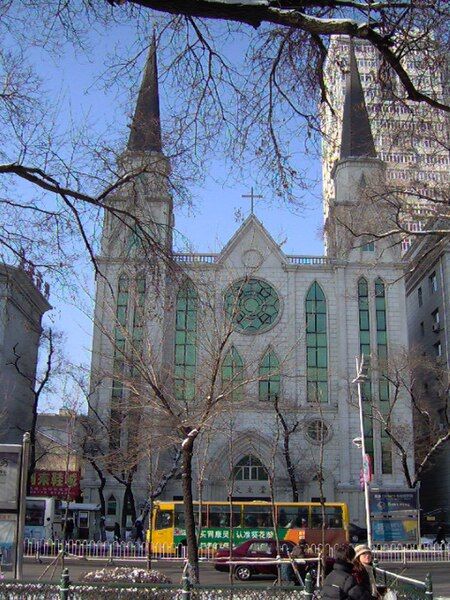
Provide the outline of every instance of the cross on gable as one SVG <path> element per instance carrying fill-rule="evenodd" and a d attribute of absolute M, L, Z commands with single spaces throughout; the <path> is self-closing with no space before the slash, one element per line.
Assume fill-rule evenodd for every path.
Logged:
<path fill-rule="evenodd" d="M 254 190 L 252 185 L 251 189 L 250 194 L 240 196 L 243 198 L 250 198 L 251 202 L 251 214 L 254 214 L 254 200 L 257 199 L 262 199 L 263 197 L 262 195 L 258 195 L 254 193 Z"/>

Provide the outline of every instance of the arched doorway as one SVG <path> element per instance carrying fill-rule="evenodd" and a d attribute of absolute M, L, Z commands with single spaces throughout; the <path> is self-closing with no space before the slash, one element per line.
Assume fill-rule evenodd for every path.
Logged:
<path fill-rule="evenodd" d="M 263 500 L 270 501 L 270 496 L 269 479 L 267 470 L 261 461 L 252 454 L 248 454 L 239 460 L 234 467 L 232 474 L 233 479 L 232 494 L 232 499 L 247 500 Z"/>

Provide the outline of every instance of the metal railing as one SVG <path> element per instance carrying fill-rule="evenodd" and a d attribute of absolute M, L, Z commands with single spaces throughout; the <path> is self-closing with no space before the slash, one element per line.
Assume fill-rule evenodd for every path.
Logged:
<path fill-rule="evenodd" d="M 63 552 L 67 556 L 74 558 L 122 560 L 145 560 L 148 556 L 147 543 L 135 542 L 101 542 L 89 540 L 46 540 L 24 539 L 24 556 L 39 559 L 46 556 L 53 557 Z M 435 544 L 407 545 L 392 544 L 376 545 L 372 552 L 379 562 L 407 564 L 450 562 L 450 544 Z M 186 547 L 160 544 L 152 544 L 151 559 L 184 560 L 186 556 Z M 308 549 L 314 556 L 323 551 L 330 557 L 334 556 L 335 546 L 310 544 Z M 216 547 L 202 548 L 199 551 L 201 561 L 211 561 L 215 558 Z"/>
<path fill-rule="evenodd" d="M 65 568 L 62 572 L 59 586 L 55 582 L 43 581 L 0 581 L 0 600 L 135 600 L 140 598 L 147 600 L 223 600 L 227 599 L 244 600 L 312 600 L 314 588 L 311 578 L 307 577 L 305 587 L 254 585 L 240 583 L 212 585 L 191 584 L 185 572 L 183 575 L 181 584 L 104 582 L 97 582 L 71 583 L 69 569 Z"/>
<path fill-rule="evenodd" d="M 396 593 L 397 598 L 411 600 L 433 600 L 433 588 L 431 574 L 427 574 L 424 582 L 380 568 L 377 566 L 375 567 L 378 583 L 382 577 L 383 588 L 384 587 Z"/>

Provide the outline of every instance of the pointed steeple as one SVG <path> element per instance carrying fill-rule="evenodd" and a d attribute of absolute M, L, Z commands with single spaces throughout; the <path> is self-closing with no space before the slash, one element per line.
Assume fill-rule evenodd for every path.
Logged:
<path fill-rule="evenodd" d="M 367 111 L 364 96 L 354 50 L 353 40 L 350 38 L 349 48 L 350 68 L 347 76 L 345 97 L 343 113 L 342 138 L 341 137 L 340 159 L 344 159 L 352 157 L 367 157 L 376 158 L 376 152 Z"/>
<path fill-rule="evenodd" d="M 152 39 L 143 78 L 139 92 L 127 147 L 128 150 L 141 152 L 152 151 L 160 152 L 162 147 L 161 138 L 161 129 L 159 103 L 158 78 L 156 48 L 156 38 L 154 33 Z"/>

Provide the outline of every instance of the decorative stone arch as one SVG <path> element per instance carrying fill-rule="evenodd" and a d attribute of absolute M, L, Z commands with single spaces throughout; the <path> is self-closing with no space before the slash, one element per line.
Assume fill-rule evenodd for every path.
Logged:
<path fill-rule="evenodd" d="M 273 439 L 254 430 L 245 430 L 237 433 L 232 445 L 232 456 L 230 456 L 230 443 L 225 439 L 215 452 L 215 459 L 211 460 L 205 472 L 205 477 L 212 489 L 225 489 L 225 495 L 231 490 L 230 481 L 232 470 L 243 458 L 250 455 L 256 457 L 269 473 L 273 464 L 276 475 L 277 482 L 283 481 L 287 479 L 285 463 L 281 451 L 277 451 L 273 457 L 272 447 Z M 255 497 L 267 497 L 271 493 L 266 482 L 260 481 L 260 489 L 252 492 L 241 491 L 237 493 L 233 489 L 233 495 L 247 496 L 252 493 Z M 266 491 L 260 491 L 265 482 Z"/>

